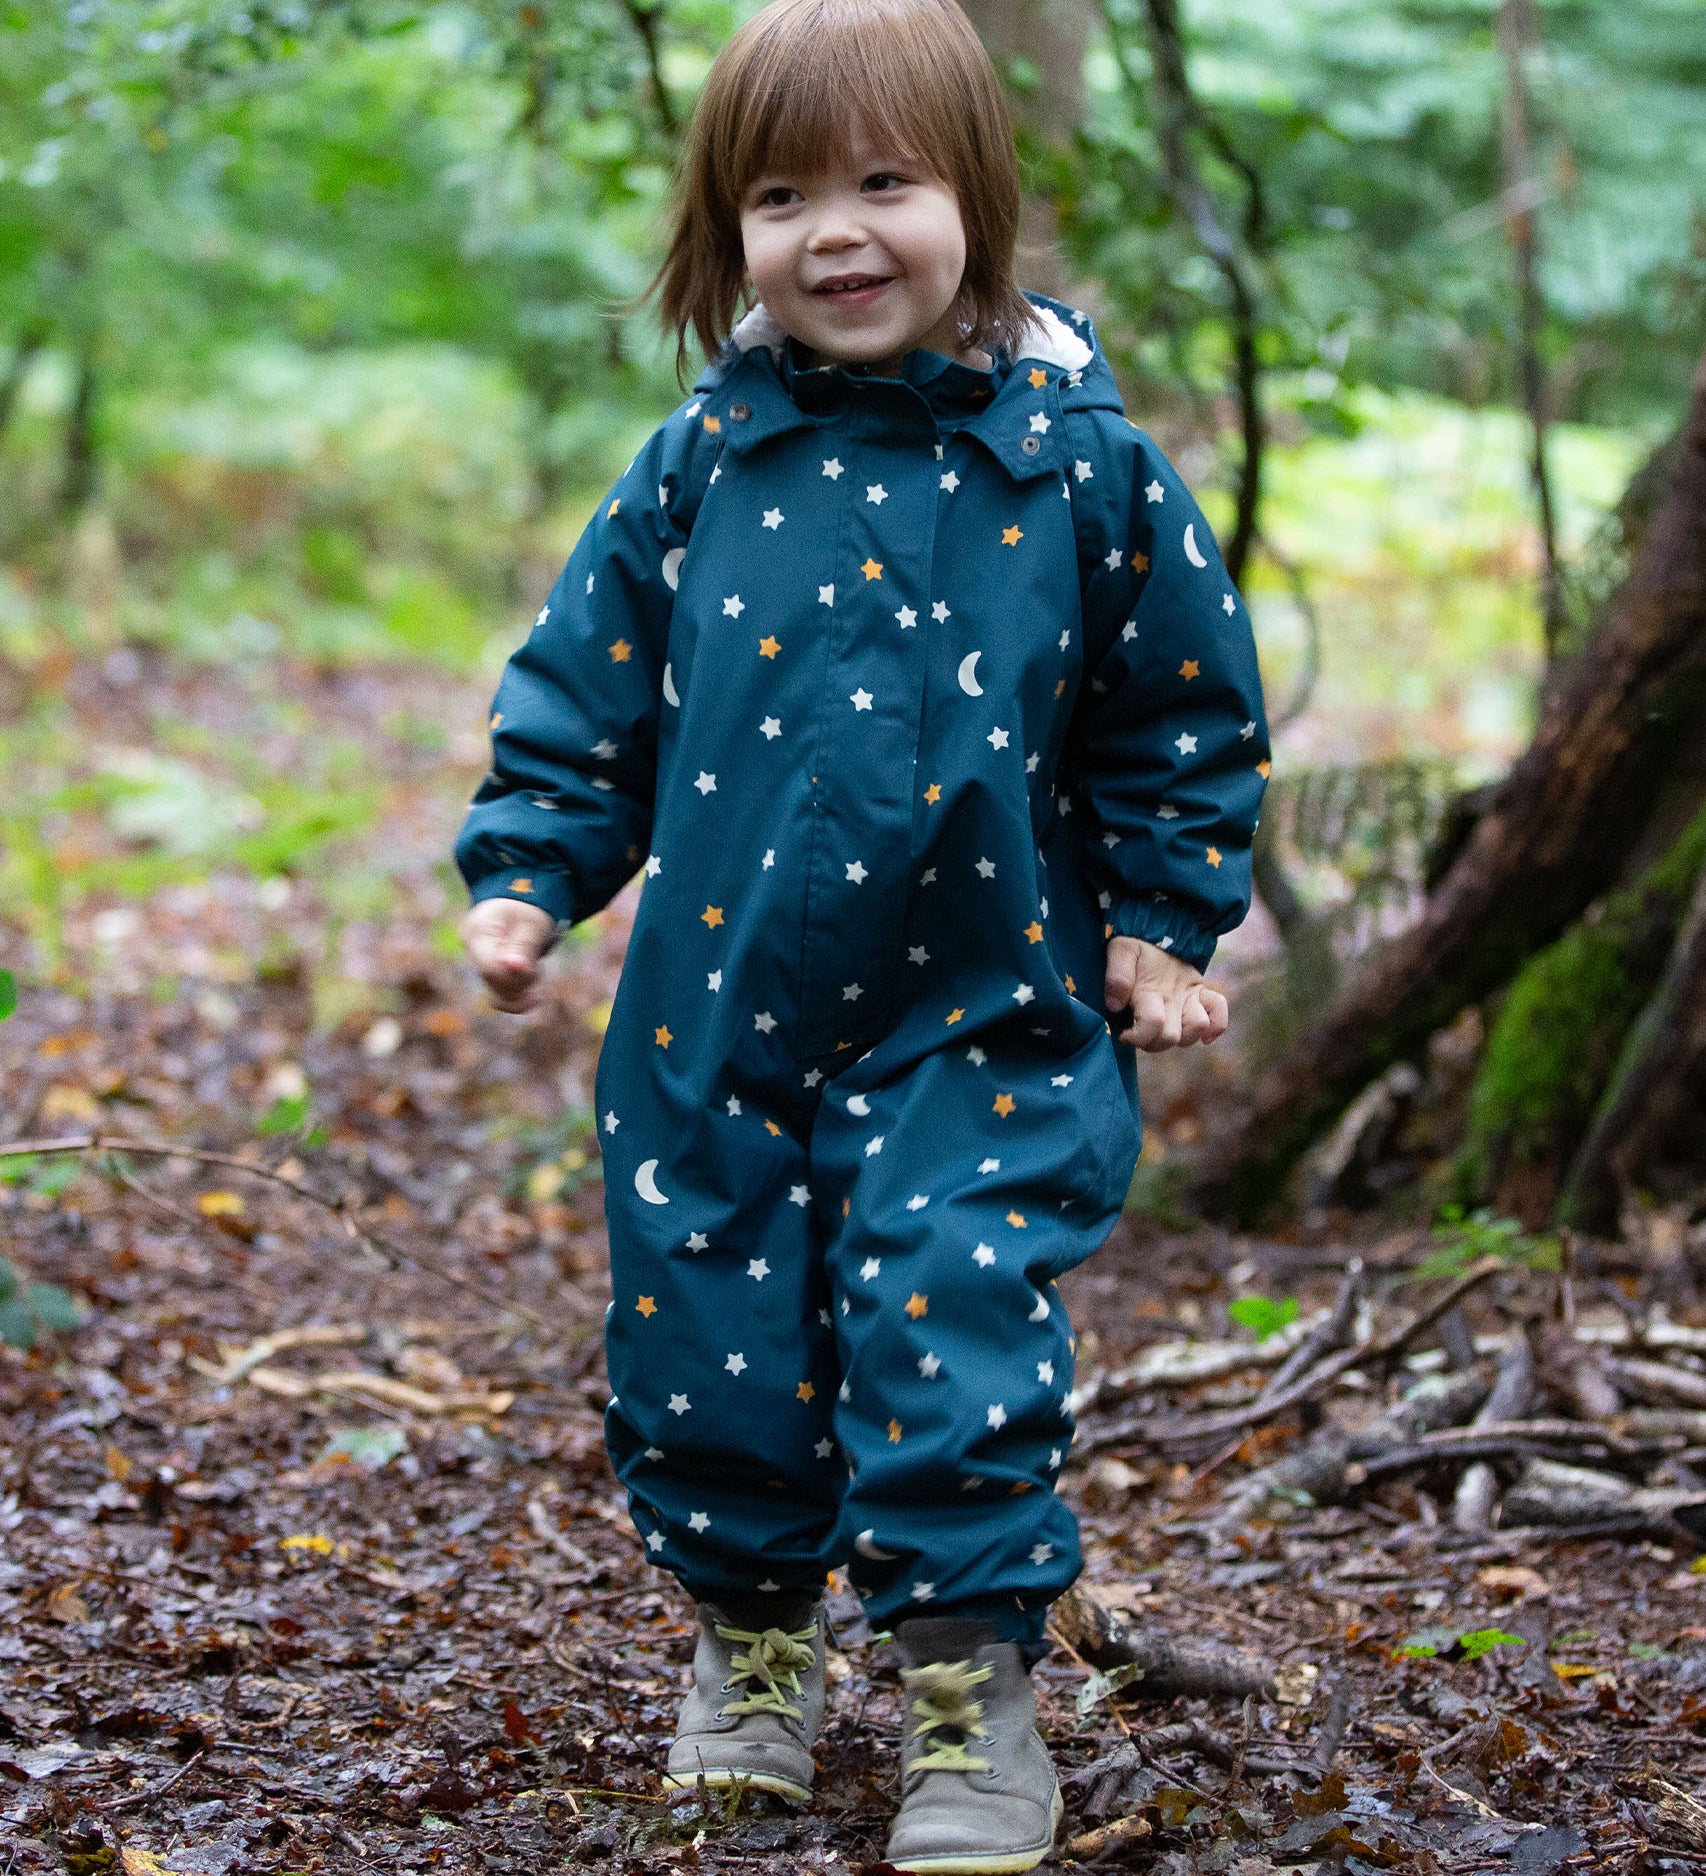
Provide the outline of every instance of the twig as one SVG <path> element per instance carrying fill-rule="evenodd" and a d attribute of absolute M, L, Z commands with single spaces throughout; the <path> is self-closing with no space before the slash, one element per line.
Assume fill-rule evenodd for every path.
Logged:
<path fill-rule="evenodd" d="M 1148 1818 L 1139 1813 L 1124 1817 L 1081 1834 L 1069 1840 L 1065 1847 L 1068 1855 L 1079 1861 L 1089 1861 L 1100 1857 L 1115 1847 L 1147 1838 L 1153 1834 L 1153 1826 Z"/>
<path fill-rule="evenodd" d="M 550 1548 L 578 1569 L 596 1571 L 598 1567 L 591 1558 L 558 1529 L 542 1499 L 536 1496 L 529 1500 L 526 1509 L 530 1526 L 538 1537 Z"/>
<path fill-rule="evenodd" d="M 202 1747 L 180 1768 L 159 1784 L 140 1793 L 96 1805 L 95 1809 L 105 1816 L 151 1803 L 178 1784 L 205 1756 L 207 1748 Z"/>
<path fill-rule="evenodd" d="M 1352 1256 L 1332 1308 L 1296 1346 L 1270 1378 L 1258 1399 L 1257 1406 L 1269 1395 L 1284 1391 L 1319 1360 L 1343 1344 L 1349 1335 L 1363 1287 L 1364 1266 L 1361 1258 Z"/>
<path fill-rule="evenodd" d="M 1324 1781 L 1341 1746 L 1348 1727 L 1352 1705 L 1349 1684 L 1337 1679 L 1332 1686 L 1320 1732 L 1309 1759 L 1308 1768 L 1317 1786 Z"/>
<path fill-rule="evenodd" d="M 113 1152 L 179 1159 L 235 1170 L 275 1183 L 340 1218 L 350 1238 L 371 1250 L 395 1271 L 414 1266 L 446 1283 L 475 1295 L 491 1305 L 555 1334 L 559 1325 L 524 1304 L 506 1298 L 473 1279 L 452 1271 L 418 1250 L 404 1252 L 381 1235 L 355 1222 L 347 1199 L 332 1199 L 298 1180 L 252 1160 L 235 1155 L 90 1132 L 54 1140 L 26 1140 L 0 1144 L 0 1159 L 72 1152 L 83 1154 Z"/>

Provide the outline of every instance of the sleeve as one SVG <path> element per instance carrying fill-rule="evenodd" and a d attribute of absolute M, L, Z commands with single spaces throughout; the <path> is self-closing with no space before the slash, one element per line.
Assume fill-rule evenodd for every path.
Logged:
<path fill-rule="evenodd" d="M 1067 751 L 1074 788 L 1091 824 L 1082 831 L 1087 862 L 1104 914 L 1104 938 L 1122 935 L 1146 940 L 1203 970 L 1219 936 L 1241 923 L 1251 904 L 1251 844 L 1271 762 L 1255 644 L 1247 611 L 1233 587 L 1207 522 L 1176 472 L 1149 438 L 1117 417 L 1097 437 L 1092 460 L 1109 470 L 1096 501 L 1078 519 L 1087 675 Z"/>
<path fill-rule="evenodd" d="M 455 861 L 475 903 L 494 897 L 515 897 L 541 907 L 565 927 L 601 909 L 641 864 L 649 840 L 655 787 L 660 699 L 667 684 L 668 633 L 675 588 L 693 516 L 717 454 L 692 405 L 662 425 L 599 506 L 524 642 L 509 659 L 489 715 L 494 762 L 470 804 L 455 845 Z"/>

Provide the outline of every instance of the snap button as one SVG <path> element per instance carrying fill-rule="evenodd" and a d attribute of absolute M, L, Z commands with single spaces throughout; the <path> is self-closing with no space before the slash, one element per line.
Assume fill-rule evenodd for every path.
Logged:
<path fill-rule="evenodd" d="M 751 415 L 750 406 L 744 403 L 736 403 L 731 405 L 729 414 L 734 421 L 745 422 Z"/>
<path fill-rule="evenodd" d="M 1024 454 L 1031 455 L 1037 454 L 1041 446 L 1040 439 L 1035 435 L 1026 434 L 1021 440 L 1020 447 Z"/>

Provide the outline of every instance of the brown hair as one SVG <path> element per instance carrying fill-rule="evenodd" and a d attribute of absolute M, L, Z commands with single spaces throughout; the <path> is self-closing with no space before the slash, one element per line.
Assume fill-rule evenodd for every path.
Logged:
<path fill-rule="evenodd" d="M 1015 340 L 1032 316 L 1012 277 L 1021 187 L 1012 130 L 998 78 L 972 25 L 955 0 L 773 0 L 734 34 L 714 62 L 699 98 L 677 173 L 677 209 L 668 254 L 655 280 L 661 324 L 677 338 L 678 368 L 686 365 L 688 329 L 712 355 L 727 338 L 740 307 L 745 274 L 739 210 L 742 195 L 761 174 L 816 171 L 826 148 L 850 143 L 858 131 L 925 166 L 955 190 L 966 238 L 967 260 L 955 306 L 969 345 Z"/>

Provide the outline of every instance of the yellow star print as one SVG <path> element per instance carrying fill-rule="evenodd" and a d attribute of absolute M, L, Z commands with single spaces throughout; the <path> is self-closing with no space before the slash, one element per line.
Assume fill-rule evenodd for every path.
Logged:
<path fill-rule="evenodd" d="M 620 498 L 616 498 L 611 501 L 607 510 L 607 517 L 614 517 L 618 512 L 620 505 Z"/>
<path fill-rule="evenodd" d="M 1014 1098 L 1010 1093 L 1002 1092 L 997 1095 L 993 1104 L 994 1111 L 1002 1117 L 1008 1117 L 1014 1110 L 1016 1104 Z"/>
<path fill-rule="evenodd" d="M 703 420 L 703 427 L 706 432 L 713 434 L 720 433 L 721 427 L 721 419 L 713 415 L 706 415 Z"/>
<path fill-rule="evenodd" d="M 1010 1210 L 1006 1216 L 1006 1220 L 1013 1228 L 1026 1228 L 1026 1218 L 1015 1210 Z"/>
<path fill-rule="evenodd" d="M 628 662 L 632 655 L 632 645 L 622 637 L 609 646 L 609 654 L 613 662 L 619 663 Z"/>
<path fill-rule="evenodd" d="M 1047 373 L 1040 368 L 1033 368 L 1028 375 L 1028 380 L 1031 386 L 1038 389 L 1043 388 L 1047 382 Z"/>
<path fill-rule="evenodd" d="M 495 730 L 500 726 L 503 720 L 503 712 L 495 712 L 490 719 L 489 728 Z"/>
<path fill-rule="evenodd" d="M 1022 530 L 1015 524 L 1003 530 L 1001 536 L 1003 544 L 1010 545 L 1016 545 L 1023 537 Z"/>
<path fill-rule="evenodd" d="M 888 1439 L 890 1443 L 900 1443 L 903 1431 L 903 1426 L 897 1419 L 891 1418 L 887 1428 Z"/>
<path fill-rule="evenodd" d="M 1188 682 L 1200 674 L 1200 664 L 1196 661 L 1187 659 L 1183 663 L 1178 674 Z"/>
<path fill-rule="evenodd" d="M 815 1397 L 815 1387 L 808 1381 L 802 1381 L 796 1389 L 796 1396 L 801 1402 L 808 1403 Z"/>
<path fill-rule="evenodd" d="M 1140 553 L 1136 553 L 1131 556 L 1130 567 L 1135 572 L 1147 572 L 1151 565 L 1149 557 Z"/>
<path fill-rule="evenodd" d="M 905 1312 L 915 1321 L 928 1314 L 928 1300 L 927 1296 L 914 1291 L 905 1306 Z"/>
<path fill-rule="evenodd" d="M 654 1039 L 657 1046 L 667 1049 L 674 1038 L 666 1025 L 655 1028 Z"/>
<path fill-rule="evenodd" d="M 1069 974 L 1063 978 L 1064 986 L 1070 994 L 1076 994 L 1076 987 L 1075 982 L 1072 976 Z"/>
<path fill-rule="evenodd" d="M 1266 778 L 1270 775 L 1272 765 L 1270 760 L 1265 759 L 1256 765 L 1256 772 L 1260 775 Z"/>
<path fill-rule="evenodd" d="M 648 1319 L 658 1311 L 654 1298 L 648 1295 L 641 1295 L 636 1304 L 636 1310 Z"/>
<path fill-rule="evenodd" d="M 931 783 L 924 792 L 924 798 L 928 804 L 934 805 L 939 802 L 941 797 L 941 786 L 937 783 Z"/>
<path fill-rule="evenodd" d="M 1033 920 L 1031 924 L 1024 929 L 1024 934 L 1032 944 L 1042 941 L 1044 934 L 1043 928 L 1039 921 Z"/>
<path fill-rule="evenodd" d="M 955 1007 L 946 1018 L 947 1025 L 952 1026 L 962 1020 L 965 1013 L 963 1008 Z"/>
<path fill-rule="evenodd" d="M 883 572 L 883 564 L 868 556 L 866 561 L 862 564 L 860 569 L 867 581 L 880 580 Z"/>
<path fill-rule="evenodd" d="M 1206 852 L 1206 861 L 1213 868 L 1218 868 L 1222 862 L 1222 856 L 1217 848 L 1210 846 Z"/>
<path fill-rule="evenodd" d="M 764 1123 L 765 1129 L 775 1137 L 780 1137 L 781 1131 L 780 1125 L 772 1119 L 766 1119 Z"/>
<path fill-rule="evenodd" d="M 707 927 L 713 929 L 724 924 L 723 908 L 708 904 L 705 911 L 700 915 L 702 922 L 706 923 Z"/>
<path fill-rule="evenodd" d="M 511 882 L 510 891 L 531 895 L 533 888 L 531 878 L 518 878 Z"/>
<path fill-rule="evenodd" d="M 779 641 L 773 636 L 767 635 L 759 644 L 760 656 L 774 660 L 780 649 Z"/>

